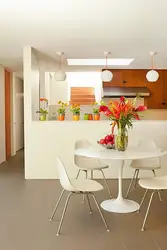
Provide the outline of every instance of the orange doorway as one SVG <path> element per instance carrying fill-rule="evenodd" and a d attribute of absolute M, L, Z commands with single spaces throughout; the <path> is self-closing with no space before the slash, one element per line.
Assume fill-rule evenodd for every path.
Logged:
<path fill-rule="evenodd" d="M 6 69 L 5 71 L 5 129 L 6 145 L 6 161 L 11 155 L 11 110 L 10 105 L 11 105 L 10 101 L 11 91 L 11 86 L 10 71 L 9 73 Z"/>

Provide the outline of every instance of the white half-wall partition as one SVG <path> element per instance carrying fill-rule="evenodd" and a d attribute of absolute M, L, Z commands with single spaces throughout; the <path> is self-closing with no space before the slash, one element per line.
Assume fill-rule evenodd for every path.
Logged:
<path fill-rule="evenodd" d="M 70 176 L 74 178 L 76 177 L 78 169 L 74 163 L 74 149 L 76 140 L 86 139 L 90 141 L 94 146 L 100 150 L 103 149 L 97 144 L 97 140 L 104 137 L 106 134 L 111 133 L 110 121 L 80 121 L 76 122 L 72 121 L 67 121 L 61 122 L 57 121 L 35 122 L 36 121 L 29 123 L 29 128 L 27 132 L 25 165 L 25 179 L 56 179 L 58 178 L 56 166 L 56 157 L 59 157 L 64 163 Z M 139 139 L 149 140 L 153 139 L 159 148 L 167 149 L 167 121 L 157 121 L 153 120 L 151 121 L 143 121 L 135 122 L 132 130 L 129 130 L 129 145 L 135 144 L 136 145 Z M 118 178 L 118 167 L 119 161 L 106 161 L 110 165 L 109 169 L 105 170 L 106 178 Z M 162 168 L 157 171 L 157 175 L 163 175 L 167 174 L 167 168 L 166 164 L 167 156 L 162 157 Z M 133 170 L 127 165 L 131 162 L 127 161 L 123 173 L 123 178 L 130 178 L 133 174 Z M 141 177 L 151 177 L 152 175 L 151 171 L 141 171 Z M 95 171 L 94 178 L 101 178 L 99 171 Z M 84 173 L 80 178 L 85 178 Z"/>

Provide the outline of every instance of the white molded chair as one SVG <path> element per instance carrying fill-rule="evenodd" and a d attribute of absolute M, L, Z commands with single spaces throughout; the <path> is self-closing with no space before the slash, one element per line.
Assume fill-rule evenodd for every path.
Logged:
<path fill-rule="evenodd" d="M 64 166 L 62 162 L 58 157 L 56 163 L 58 164 L 57 165 L 60 182 L 63 188 L 63 189 L 59 197 L 55 207 L 51 216 L 50 221 L 54 220 L 53 219 L 60 202 L 65 191 L 68 191 L 69 193 L 67 197 L 63 211 L 58 229 L 57 233 L 57 237 L 60 233 L 61 229 L 64 218 L 66 212 L 70 197 L 75 194 L 84 194 L 86 195 L 90 211 L 90 213 L 92 213 L 92 209 L 90 203 L 89 196 L 91 195 L 97 207 L 103 221 L 108 232 L 109 231 L 110 231 L 106 222 L 104 218 L 100 208 L 98 204 L 95 195 L 94 196 L 93 192 L 99 191 L 103 189 L 103 187 L 101 184 L 94 180 L 86 179 L 69 179 L 68 175 Z"/>
<path fill-rule="evenodd" d="M 148 206 L 143 223 L 141 230 L 144 231 L 145 227 L 145 224 L 147 219 L 151 204 L 154 194 L 157 193 L 159 194 L 160 191 L 167 189 L 167 174 L 166 176 L 160 177 L 149 178 L 141 179 L 139 180 L 139 184 L 141 187 L 146 189 L 144 195 L 140 204 L 140 209 L 144 201 L 147 194 L 148 190 L 152 190 L 152 192 Z"/>
<path fill-rule="evenodd" d="M 153 158 L 153 159 L 135 160 L 133 160 L 130 166 L 135 170 L 134 173 L 133 177 L 131 180 L 125 197 L 127 198 L 128 195 L 131 190 L 133 190 L 135 189 L 138 182 L 139 172 L 145 170 L 147 170 L 152 171 L 154 176 L 156 176 L 155 170 L 157 170 L 161 168 L 161 163 L 160 158 Z M 139 148 L 149 149 L 149 150 L 157 148 L 155 142 L 151 140 L 147 141 L 143 140 L 140 140 L 137 146 Z M 160 197 L 160 192 L 159 195 Z M 132 188 L 133 186 L 133 189 Z M 161 200 L 161 197 L 160 198 Z"/>
<path fill-rule="evenodd" d="M 108 192 L 110 197 L 111 197 L 111 192 L 107 183 L 103 170 L 109 167 L 109 166 L 103 163 L 99 160 L 91 158 L 81 157 L 83 156 L 78 156 L 74 155 L 74 161 L 77 167 L 79 168 L 76 178 L 78 178 L 81 171 L 84 171 L 86 175 L 86 179 L 88 176 L 88 171 L 92 172 L 91 173 L 91 179 L 93 179 L 93 171 L 98 170 L 96 171 L 100 171 L 104 180 L 104 183 L 106 188 Z M 82 148 L 89 149 L 87 148 L 92 148 L 92 147 L 91 143 L 87 140 L 78 140 L 80 141 L 76 141 L 75 145 L 75 149 Z"/>

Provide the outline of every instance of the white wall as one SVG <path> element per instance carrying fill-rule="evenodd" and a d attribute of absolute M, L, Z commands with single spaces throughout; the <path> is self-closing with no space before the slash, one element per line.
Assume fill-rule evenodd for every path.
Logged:
<path fill-rule="evenodd" d="M 6 160 L 6 155 L 5 138 L 5 79 L 4 68 L 0 66 L 0 163 Z"/>
<path fill-rule="evenodd" d="M 31 132 L 31 128 L 32 118 L 37 119 L 35 111 L 39 109 L 39 76 L 38 63 L 36 57 L 35 51 L 29 46 L 27 46 L 23 48 L 23 58 L 24 78 L 24 138 L 25 148 L 24 152 L 25 162 L 25 175 L 29 165 L 27 159 L 29 156 L 29 151 L 30 147 L 29 140 Z"/>
<path fill-rule="evenodd" d="M 68 89 L 68 101 L 70 101 L 70 92 L 71 94 L 70 88 L 73 87 L 93 87 L 95 90 L 95 98 L 97 102 L 101 101 L 101 89 L 102 85 L 101 76 L 101 72 L 69 72 L 67 73 Z"/>
<path fill-rule="evenodd" d="M 61 100 L 65 102 L 69 102 L 70 100 L 70 92 L 71 94 L 70 88 L 73 87 L 94 87 L 95 89 L 95 95 L 96 101 L 100 101 L 101 99 L 101 90 L 102 82 L 100 76 L 100 72 L 67 72 L 67 77 L 65 81 L 60 82 L 55 80 L 54 76 L 50 78 L 50 105 L 56 105 L 59 100 Z"/>
<path fill-rule="evenodd" d="M 68 82 L 67 80 L 63 81 L 56 81 L 51 75 L 50 80 L 50 105 L 56 105 L 60 100 L 64 102 L 68 102 Z"/>
<path fill-rule="evenodd" d="M 16 132 L 16 122 L 18 122 L 17 119 L 16 115 L 16 111 L 17 107 L 16 108 L 17 98 L 24 98 L 23 93 L 23 80 L 17 77 L 15 72 L 14 74 L 11 74 L 12 81 L 11 82 L 11 144 L 12 142 L 11 149 L 11 154 L 12 156 L 16 154 L 17 149 L 16 145 L 17 141 Z M 21 113 L 20 109 L 18 112 L 20 111 Z"/>

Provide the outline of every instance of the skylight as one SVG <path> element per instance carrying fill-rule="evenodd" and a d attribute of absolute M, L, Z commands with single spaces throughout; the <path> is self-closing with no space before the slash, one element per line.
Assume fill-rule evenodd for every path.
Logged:
<path fill-rule="evenodd" d="M 68 63 L 68 65 L 83 66 L 104 66 L 106 63 L 106 59 L 67 59 Z M 134 59 L 124 58 L 123 59 L 119 58 L 113 59 L 115 58 L 109 58 L 111 59 L 107 59 L 107 65 L 110 66 L 127 66 L 131 64 Z"/>

